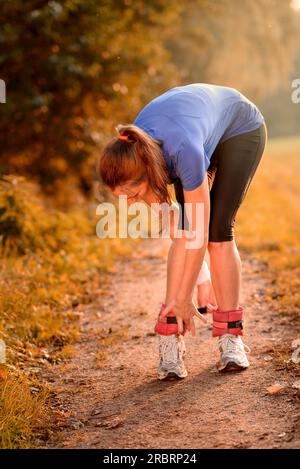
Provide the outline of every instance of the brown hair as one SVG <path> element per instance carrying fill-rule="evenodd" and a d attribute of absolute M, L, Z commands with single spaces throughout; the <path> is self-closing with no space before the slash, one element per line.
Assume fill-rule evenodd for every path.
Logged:
<path fill-rule="evenodd" d="M 147 179 L 153 191 L 161 202 L 171 203 L 170 197 L 167 186 L 169 179 L 167 168 L 159 141 L 151 137 L 144 131 L 138 127 L 132 124 L 119 124 L 116 128 L 119 136 L 114 138 L 107 144 L 103 150 L 99 165 L 99 173 L 100 177 L 104 183 L 113 190 L 118 186 L 127 183 L 138 184 Z"/>

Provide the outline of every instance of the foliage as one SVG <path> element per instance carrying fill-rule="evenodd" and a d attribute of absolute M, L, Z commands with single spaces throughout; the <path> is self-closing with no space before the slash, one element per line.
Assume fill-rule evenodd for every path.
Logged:
<path fill-rule="evenodd" d="M 290 7 L 290 0 L 244 0 L 242 7 L 238 0 L 193 0 L 188 2 L 188 6 L 181 11 L 182 20 L 178 23 L 176 35 L 167 40 L 169 48 L 172 52 L 172 60 L 180 71 L 181 79 L 188 82 L 211 81 L 217 84 L 236 87 L 251 99 L 257 100 L 263 96 L 267 96 L 282 85 L 289 76 L 292 70 L 299 39 L 299 19 L 296 14 Z"/>
<path fill-rule="evenodd" d="M 88 158 L 102 140 L 104 132 L 111 129 L 112 120 L 127 119 L 133 110 L 140 106 L 142 97 L 151 81 L 152 92 L 171 83 L 175 71 L 167 59 L 167 55 L 161 42 L 156 39 L 170 33 L 177 9 L 175 1 L 152 0 L 148 2 L 124 0 L 99 1 L 95 0 L 70 0 L 42 2 L 36 0 L 1 2 L 3 25 L 0 36 L 1 51 L 0 58 L 0 75 L 7 85 L 7 103 L 1 108 L 0 127 L 3 155 L 1 163 L 3 173 L 22 172 L 38 178 L 45 190 L 54 190 L 53 182 L 61 178 L 69 180 L 71 184 L 78 181 L 82 188 L 88 190 L 87 175 L 89 184 L 93 173 L 94 159 L 91 163 Z"/>
<path fill-rule="evenodd" d="M 239 0 L 195 0 L 182 2 L 157 0 L 67 0 L 42 2 L 38 0 L 1 2 L 1 16 L 3 25 L 0 35 L 0 77 L 7 83 L 7 103 L 1 106 L 0 122 L 1 156 L 0 172 L 29 175 L 39 181 L 44 191 L 64 197 L 61 203 L 74 202 L 77 187 L 86 194 L 91 191 L 99 150 L 112 134 L 117 122 L 131 122 L 141 107 L 158 94 L 173 86 L 190 82 L 207 81 L 236 87 L 253 99 L 270 94 L 289 76 L 298 39 L 295 30 L 296 15 L 290 7 L 290 0 L 245 0 L 241 9 Z"/>

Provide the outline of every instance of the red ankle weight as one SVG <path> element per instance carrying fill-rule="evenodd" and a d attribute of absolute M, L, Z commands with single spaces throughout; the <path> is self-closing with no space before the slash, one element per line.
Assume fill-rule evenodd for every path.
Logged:
<path fill-rule="evenodd" d="M 243 335 L 243 309 L 244 308 L 240 307 L 236 310 L 224 311 L 218 311 L 220 310 L 213 311 L 213 337 L 221 336 L 225 334 Z"/>
<path fill-rule="evenodd" d="M 178 326 L 175 314 L 171 310 L 167 315 L 164 322 L 161 321 L 159 316 L 157 321 L 155 327 L 154 331 L 158 334 L 163 335 L 168 335 L 177 334 L 178 332 Z M 165 307 L 167 305 L 163 304 L 162 304 L 159 315 Z M 186 331 L 186 330 L 185 326 L 182 335 L 184 335 Z"/>

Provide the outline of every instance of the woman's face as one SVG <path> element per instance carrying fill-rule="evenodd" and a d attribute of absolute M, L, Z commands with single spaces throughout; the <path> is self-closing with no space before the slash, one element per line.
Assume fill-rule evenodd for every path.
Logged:
<path fill-rule="evenodd" d="M 127 199 L 128 205 L 130 205 L 136 202 L 143 201 L 150 205 L 152 203 L 158 202 L 158 200 L 151 188 L 147 179 L 141 183 L 137 185 L 128 184 L 124 184 L 116 188 L 112 191 L 114 195 L 118 197 L 126 195 Z"/>

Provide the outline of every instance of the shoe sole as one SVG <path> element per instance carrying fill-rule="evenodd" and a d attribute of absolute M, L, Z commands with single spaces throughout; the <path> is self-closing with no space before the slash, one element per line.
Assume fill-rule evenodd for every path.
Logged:
<path fill-rule="evenodd" d="M 168 381 L 181 380 L 185 378 L 187 376 L 180 377 L 182 376 L 178 376 L 176 373 L 172 372 L 170 372 L 163 378 L 158 378 L 162 381 Z"/>
<path fill-rule="evenodd" d="M 245 366 L 247 367 L 239 365 L 238 364 L 232 361 L 229 361 L 224 368 L 220 369 L 217 370 L 222 373 L 223 372 L 230 372 L 243 371 L 247 369 L 248 367 L 249 366 Z"/>

